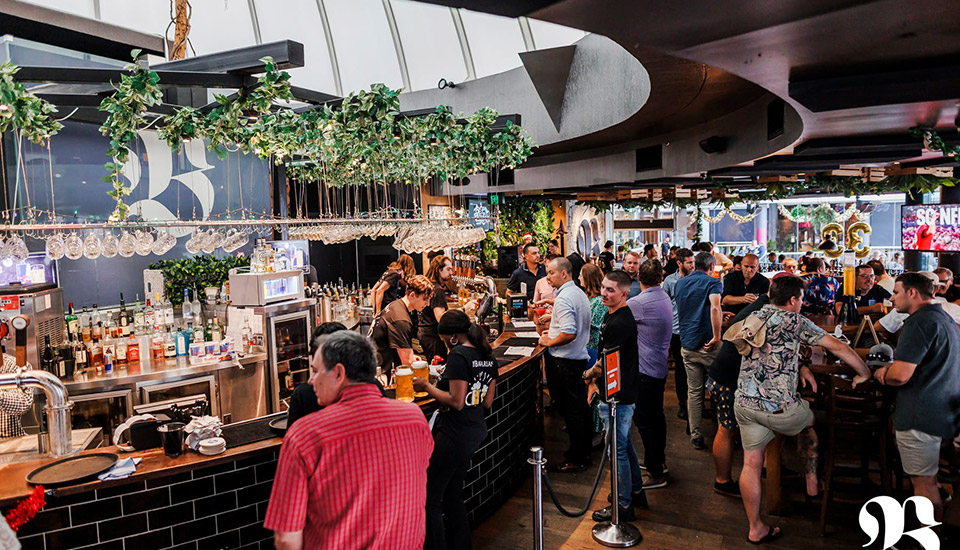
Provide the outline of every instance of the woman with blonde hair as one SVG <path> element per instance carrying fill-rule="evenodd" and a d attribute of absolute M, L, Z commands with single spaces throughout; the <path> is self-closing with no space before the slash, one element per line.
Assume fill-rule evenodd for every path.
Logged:
<path fill-rule="evenodd" d="M 384 273 L 374 286 L 371 293 L 371 298 L 375 315 L 392 302 L 404 296 L 406 292 L 406 282 L 417 274 L 413 260 L 408 254 L 401 254 L 397 260 L 390 263 Z"/>

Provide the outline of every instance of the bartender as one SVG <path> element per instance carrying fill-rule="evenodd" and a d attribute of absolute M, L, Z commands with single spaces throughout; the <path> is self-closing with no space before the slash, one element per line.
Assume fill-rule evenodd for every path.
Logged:
<path fill-rule="evenodd" d="M 0 391 L 0 439 L 25 436 L 20 417 L 33 406 L 33 397 L 30 389 L 17 389 Z M 14 357 L 3 353 L 3 362 L 0 373 L 15 373 L 19 370 Z"/>
<path fill-rule="evenodd" d="M 440 318 L 447 310 L 446 290 L 447 284 L 452 278 L 453 270 L 452 260 L 444 255 L 437 255 L 431 261 L 426 276 L 433 285 L 433 295 L 428 305 L 420 317 L 419 330 L 419 340 L 425 357 L 429 362 L 436 356 L 446 359 L 447 350 L 438 333 L 438 322 Z"/>
<path fill-rule="evenodd" d="M 406 293 L 402 298 L 387 305 L 374 320 L 370 334 L 378 351 L 380 366 L 383 373 L 390 373 L 391 369 L 403 365 L 411 365 L 415 358 L 413 347 L 413 340 L 417 332 L 411 313 L 421 311 L 429 305 L 434 289 L 433 285 L 428 278 L 422 275 L 415 275 L 406 281 Z"/>

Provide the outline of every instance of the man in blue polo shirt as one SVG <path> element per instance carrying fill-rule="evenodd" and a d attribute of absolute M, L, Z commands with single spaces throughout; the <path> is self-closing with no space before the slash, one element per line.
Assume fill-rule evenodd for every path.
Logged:
<path fill-rule="evenodd" d="M 592 411 L 587 402 L 586 388 L 582 378 L 588 361 L 587 343 L 589 339 L 591 314 L 590 303 L 583 290 L 575 285 L 572 278 L 573 267 L 567 258 L 557 257 L 548 263 L 546 276 L 553 287 L 557 289 L 548 331 L 541 335 L 539 343 L 548 348 L 545 358 L 545 371 L 552 401 L 556 404 L 566 423 L 571 445 L 564 454 L 565 461 L 552 469 L 562 472 L 576 472 L 584 470 L 588 466 L 592 435 Z"/>
<path fill-rule="evenodd" d="M 709 275 L 715 264 L 715 257 L 710 252 L 700 252 L 694 257 L 695 271 L 676 282 L 675 293 L 681 344 L 681 353 L 687 375 L 688 397 L 688 418 L 692 446 L 699 450 L 706 449 L 701 428 L 703 405 L 703 392 L 708 370 L 713 361 L 721 343 L 722 321 L 721 298 L 723 287 L 720 281 Z"/>
<path fill-rule="evenodd" d="M 540 253 L 536 244 L 529 243 L 523 246 L 523 262 L 511 275 L 507 284 L 507 288 L 510 292 L 519 293 L 521 290 L 521 283 L 526 283 L 526 292 L 528 299 L 532 302 L 535 288 L 537 281 L 546 276 L 546 271 L 543 265 L 540 264 Z"/>

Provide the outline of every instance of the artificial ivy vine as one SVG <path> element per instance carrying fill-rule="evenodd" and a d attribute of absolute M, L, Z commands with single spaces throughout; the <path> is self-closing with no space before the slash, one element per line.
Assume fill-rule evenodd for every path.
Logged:
<path fill-rule="evenodd" d="M 62 128 L 62 124 L 50 116 L 58 111 L 53 105 L 30 92 L 19 82 L 14 79 L 14 75 L 19 71 L 19 67 L 5 61 L 0 66 L 0 132 L 5 132 L 12 127 L 18 130 L 22 136 L 37 144 L 45 143 Z"/>
<path fill-rule="evenodd" d="M 128 161 L 130 152 L 129 144 L 137 138 L 137 130 L 146 120 L 145 116 L 150 107 L 161 103 L 162 93 L 158 85 L 159 77 L 156 72 L 145 68 L 136 62 L 141 50 L 132 50 L 131 55 L 134 62 L 126 66 L 127 74 L 122 74 L 119 84 L 115 85 L 115 92 L 101 101 L 99 110 L 107 113 L 107 118 L 100 129 L 101 133 L 109 138 L 109 146 L 105 154 L 112 160 L 104 164 L 109 174 L 102 179 L 111 184 L 113 189 L 107 194 L 115 200 L 115 207 L 109 218 L 111 222 L 126 220 L 128 208 L 124 201 L 124 197 L 130 194 L 132 189 L 123 183 L 123 165 Z"/>

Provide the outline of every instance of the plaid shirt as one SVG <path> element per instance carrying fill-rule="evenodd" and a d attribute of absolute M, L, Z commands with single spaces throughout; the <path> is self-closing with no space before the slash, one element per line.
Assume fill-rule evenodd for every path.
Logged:
<path fill-rule="evenodd" d="M 375 384 L 361 384 L 343 389 L 337 402 L 298 420 L 285 435 L 264 525 L 267 529 L 284 532 L 303 531 L 304 549 L 421 549 L 425 538 L 426 473 L 433 447 L 433 440 L 424 415 L 418 406 L 384 398 Z"/>
<path fill-rule="evenodd" d="M 22 427 L 20 417 L 33 406 L 33 396 L 31 390 L 27 389 L 0 390 L 0 438 L 20 437 L 26 435 Z M 18 371 L 18 367 L 13 356 L 4 354 L 2 367 L 0 367 L 0 373 L 14 373 Z"/>

